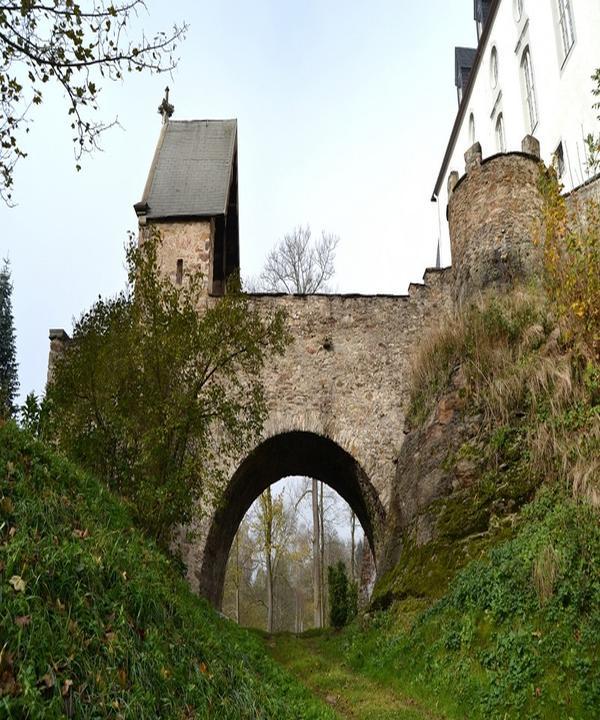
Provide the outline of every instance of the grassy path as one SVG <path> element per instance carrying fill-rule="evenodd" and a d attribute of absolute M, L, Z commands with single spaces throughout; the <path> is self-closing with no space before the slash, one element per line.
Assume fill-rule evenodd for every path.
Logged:
<path fill-rule="evenodd" d="M 297 637 L 289 633 L 267 637 L 265 643 L 271 656 L 287 669 L 334 710 L 339 717 L 355 720 L 444 720 L 442 716 L 432 713 L 411 698 L 402 696 L 390 688 L 353 671 L 343 660 L 334 642 L 329 642 L 326 634 Z"/>

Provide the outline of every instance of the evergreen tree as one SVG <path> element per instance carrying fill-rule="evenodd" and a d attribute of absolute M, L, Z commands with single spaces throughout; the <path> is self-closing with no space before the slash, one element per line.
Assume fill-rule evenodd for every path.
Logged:
<path fill-rule="evenodd" d="M 16 357 L 16 342 L 12 309 L 12 287 L 9 264 L 6 259 L 0 271 L 0 417 L 4 419 L 14 416 L 16 409 L 14 402 L 19 388 L 18 375 L 18 367 Z"/>
<path fill-rule="evenodd" d="M 352 601 L 346 569 L 344 562 L 340 561 L 336 564 L 328 567 L 328 572 L 330 615 L 330 623 L 335 628 L 341 628 L 351 619 L 352 611 Z"/>

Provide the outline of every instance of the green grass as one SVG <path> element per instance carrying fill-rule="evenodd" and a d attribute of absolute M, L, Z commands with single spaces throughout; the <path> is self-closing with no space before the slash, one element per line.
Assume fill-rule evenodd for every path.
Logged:
<path fill-rule="evenodd" d="M 486 719 L 535 718 L 552 720 L 600 718 L 600 526 L 597 511 L 575 502 L 557 489 L 541 491 L 537 499 L 523 510 L 519 531 L 513 539 L 498 545 L 460 571 L 443 597 L 428 608 L 416 599 L 399 602 L 386 612 L 377 613 L 345 631 L 337 647 L 353 670 L 427 703 L 437 703 L 450 718 Z M 536 574 L 546 572 L 543 585 L 536 581 Z M 552 572 L 548 572 L 548 557 L 554 558 Z"/>
<path fill-rule="evenodd" d="M 9 424 L 0 428 L 0 718 L 59 718 L 212 718 L 238 720 L 254 718 L 327 719 L 335 715 L 267 657 L 260 639 L 216 615 L 205 602 L 192 595 L 174 564 L 133 528 L 127 510 L 95 480 Z"/>
<path fill-rule="evenodd" d="M 399 693 L 387 684 L 377 682 L 366 675 L 355 672 L 344 659 L 344 635 L 333 631 L 303 635 L 279 634 L 266 639 L 267 647 L 274 658 L 299 678 L 317 695 L 330 704 L 340 718 L 352 718 L 358 720 L 439 720 L 442 716 L 427 709 L 412 698 Z"/>
<path fill-rule="evenodd" d="M 544 490 L 524 511 L 515 537 L 488 550 L 482 559 L 471 562 L 459 572 L 442 598 L 430 605 L 426 599 L 409 598 L 394 604 L 389 610 L 364 616 L 342 631 L 311 632 L 302 636 L 278 635 L 266 640 L 273 657 L 306 683 L 317 695 L 329 702 L 341 717 L 379 720 L 384 718 L 470 720 L 589 720 L 600 717 L 600 526 L 596 510 L 574 502 L 560 490 Z"/>

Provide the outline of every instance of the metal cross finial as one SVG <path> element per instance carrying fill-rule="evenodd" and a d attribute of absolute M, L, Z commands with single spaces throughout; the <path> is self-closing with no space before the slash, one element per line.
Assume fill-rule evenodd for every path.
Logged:
<path fill-rule="evenodd" d="M 158 112 L 162 115 L 163 123 L 165 125 L 173 114 L 174 110 L 174 106 L 169 103 L 169 89 L 168 85 L 165 89 L 165 96 L 162 101 L 158 108 Z"/>

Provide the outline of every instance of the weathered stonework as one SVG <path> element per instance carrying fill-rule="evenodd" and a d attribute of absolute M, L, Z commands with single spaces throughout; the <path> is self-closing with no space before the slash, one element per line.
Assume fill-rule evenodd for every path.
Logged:
<path fill-rule="evenodd" d="M 269 483 L 264 478 L 276 480 L 287 475 L 304 474 L 325 480 L 354 507 L 377 559 L 396 460 L 404 438 L 405 408 L 411 359 L 424 328 L 439 319 L 450 307 L 449 270 L 427 272 L 424 285 L 412 285 L 408 296 L 294 295 L 253 295 L 250 302 L 265 315 L 277 308 L 285 309 L 293 341 L 283 357 L 274 359 L 264 370 L 263 378 L 269 411 L 261 445 L 247 458 L 240 458 L 229 474 L 237 488 L 229 493 L 224 487 L 225 512 L 219 512 L 201 531 L 200 539 L 191 544 L 182 543 L 191 585 L 218 606 L 221 600 L 226 560 L 239 522 L 254 500 Z"/>
<path fill-rule="evenodd" d="M 539 273 L 539 257 L 532 240 L 535 225 L 540 216 L 542 201 L 538 188 L 539 160 L 533 155 L 521 153 L 508 153 L 477 162 L 470 157 L 468 173 L 458 181 L 449 199 L 448 214 L 455 280 L 453 297 L 459 304 L 470 296 L 486 288 L 506 285 Z"/>
<path fill-rule="evenodd" d="M 454 173 L 449 179 L 450 197 L 448 211 L 453 258 L 453 269 L 426 271 L 423 284 L 411 285 L 407 296 L 315 295 L 252 295 L 251 304 L 266 314 L 277 308 L 286 309 L 293 342 L 284 355 L 267 365 L 263 377 L 269 412 L 261 441 L 246 457 L 239 457 L 226 471 L 227 480 L 218 501 L 197 525 L 192 539 L 183 527 L 178 538 L 192 588 L 220 606 L 227 559 L 233 537 L 245 512 L 264 489 L 286 475 L 305 475 L 323 480 L 340 493 L 353 508 L 365 530 L 379 574 L 385 536 L 386 519 L 391 502 L 403 527 L 408 527 L 416 515 L 422 518 L 416 530 L 417 543 L 426 542 L 432 531 L 422 508 L 449 489 L 449 480 L 438 467 L 445 443 L 435 441 L 447 435 L 455 417 L 453 407 L 440 407 L 440 417 L 431 420 L 431 458 L 422 457 L 413 468 L 402 463 L 416 455 L 403 448 L 410 364 L 426 329 L 470 297 L 489 286 L 503 286 L 538 272 L 538 258 L 531 240 L 542 207 L 537 187 L 539 158 L 535 138 L 525 138 L 524 152 L 498 155 L 483 161 L 477 144 L 466 154 L 467 174 L 460 179 Z M 225 224 L 223 218 L 187 220 L 157 221 L 154 226 L 163 234 L 159 258 L 161 271 L 174 282 L 185 281 L 186 272 L 199 269 L 207 279 L 206 302 L 210 306 L 226 288 L 226 279 L 237 266 L 237 190 Z M 60 334 L 51 337 L 50 369 L 63 340 Z M 145 225 L 144 207 L 137 208 L 142 242 L 151 225 Z M 592 184 L 579 192 L 597 193 L 599 184 Z"/>
<path fill-rule="evenodd" d="M 178 262 L 182 261 L 182 276 L 181 281 L 185 282 L 186 274 L 201 272 L 206 281 L 208 294 L 212 293 L 209 280 L 212 276 L 214 226 L 214 222 L 210 220 L 183 220 L 179 221 L 157 222 L 142 226 L 140 230 L 140 242 L 151 233 L 156 231 L 160 233 L 161 241 L 158 252 L 158 262 L 161 272 L 175 284 L 178 280 L 177 274 Z"/>
<path fill-rule="evenodd" d="M 48 360 L 47 383 L 51 382 L 55 365 L 57 360 L 64 352 L 70 340 L 69 335 L 62 329 L 50 329 L 49 332 L 50 347 Z"/>

